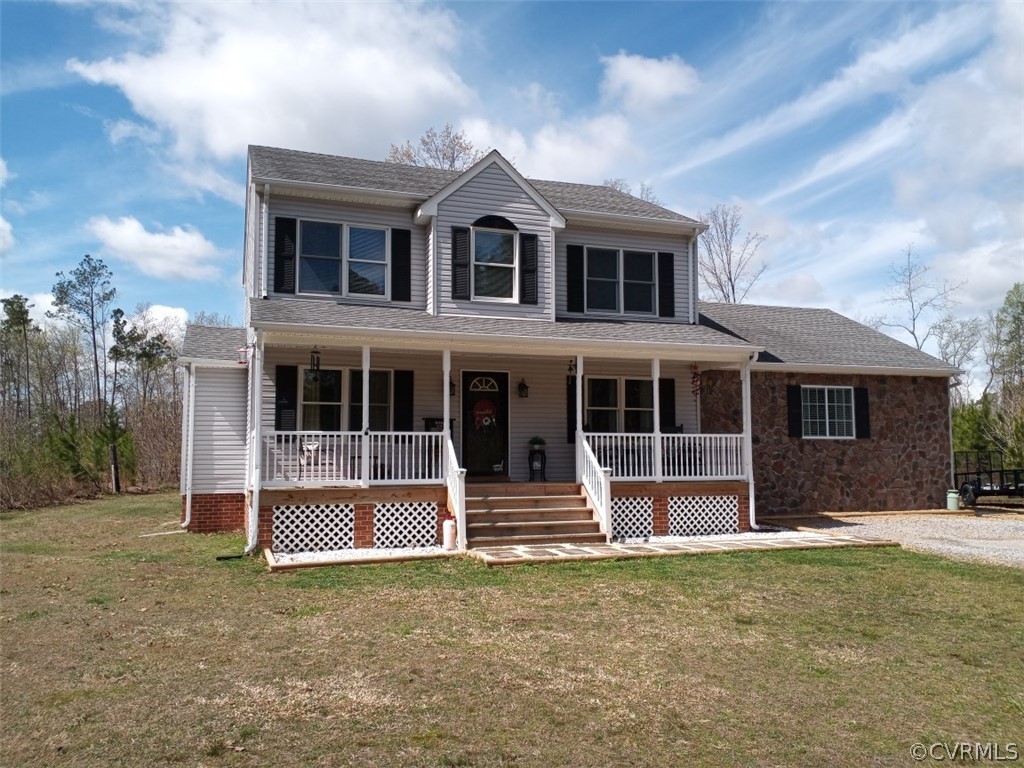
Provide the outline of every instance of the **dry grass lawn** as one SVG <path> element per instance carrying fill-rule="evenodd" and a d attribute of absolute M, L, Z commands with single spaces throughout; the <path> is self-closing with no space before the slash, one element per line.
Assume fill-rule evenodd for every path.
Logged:
<path fill-rule="evenodd" d="M 489 569 L 466 559 L 269 574 L 256 559 L 217 561 L 215 556 L 241 552 L 240 536 L 140 535 L 175 529 L 177 495 L 132 497 L 0 516 L 2 681 L 0 764 L 7 766 L 822 766 L 907 766 L 914 742 L 1016 743 L 1024 755 L 1024 570 L 962 563 L 891 549 L 756 553 Z"/>

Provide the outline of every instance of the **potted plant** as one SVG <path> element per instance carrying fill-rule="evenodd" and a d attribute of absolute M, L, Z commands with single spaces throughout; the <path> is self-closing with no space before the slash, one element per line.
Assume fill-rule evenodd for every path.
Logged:
<path fill-rule="evenodd" d="M 531 437 L 528 442 L 531 448 L 536 450 L 542 448 L 546 445 L 546 441 L 543 437 L 535 435 L 536 436 Z"/>

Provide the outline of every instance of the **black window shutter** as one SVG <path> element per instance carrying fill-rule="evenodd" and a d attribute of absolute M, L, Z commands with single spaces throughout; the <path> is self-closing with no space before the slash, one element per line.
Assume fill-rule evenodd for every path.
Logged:
<path fill-rule="evenodd" d="M 520 304 L 538 305 L 538 236 L 534 234 L 520 233 Z"/>
<path fill-rule="evenodd" d="M 391 283 L 391 299 L 394 301 L 411 302 L 411 231 L 407 229 L 392 229 L 391 231 L 391 266 L 392 270 Z"/>
<path fill-rule="evenodd" d="M 576 421 L 576 376 L 567 376 L 566 381 L 567 381 L 566 400 L 567 404 L 566 413 L 566 422 L 567 426 L 566 437 L 566 443 L 575 443 Z"/>
<path fill-rule="evenodd" d="M 864 387 L 855 387 L 854 392 L 855 434 L 856 439 L 865 439 L 871 437 L 870 428 L 869 403 L 868 389 Z"/>
<path fill-rule="evenodd" d="M 452 227 L 452 300 L 470 300 L 470 229 L 462 227 Z"/>
<path fill-rule="evenodd" d="M 674 283 L 674 253 L 658 252 L 658 317 L 675 317 L 674 301 L 675 296 Z"/>
<path fill-rule="evenodd" d="M 567 245 L 566 249 L 567 263 L 567 312 L 585 312 L 584 301 L 585 289 L 584 272 L 584 247 L 579 245 Z"/>
<path fill-rule="evenodd" d="M 296 218 L 275 217 L 274 279 L 274 291 L 281 293 L 295 293 L 296 241 Z"/>
<path fill-rule="evenodd" d="M 393 391 L 394 402 L 392 407 L 393 415 L 393 430 L 398 431 L 414 431 L 413 419 L 414 399 L 414 371 L 405 371 L 395 370 L 394 374 Z"/>
<path fill-rule="evenodd" d="M 297 427 L 298 377 L 298 370 L 296 366 L 287 366 L 277 365 L 275 373 L 276 394 L 275 399 L 275 430 L 284 431 L 295 431 Z"/>
<path fill-rule="evenodd" d="M 787 394 L 788 430 L 789 437 L 802 437 L 802 400 L 801 387 L 798 385 L 787 385 Z"/>
<path fill-rule="evenodd" d="M 349 418 L 348 431 L 361 431 L 363 428 L 362 417 L 362 400 L 363 386 L 362 369 L 350 369 L 350 393 Z"/>
<path fill-rule="evenodd" d="M 660 425 L 661 432 L 671 434 L 676 433 L 676 399 L 675 380 L 671 378 L 659 378 L 659 387 Z"/>

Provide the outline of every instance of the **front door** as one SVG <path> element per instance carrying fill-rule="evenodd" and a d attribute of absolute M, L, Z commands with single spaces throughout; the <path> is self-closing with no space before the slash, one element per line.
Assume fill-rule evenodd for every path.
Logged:
<path fill-rule="evenodd" d="M 508 373 L 463 371 L 462 376 L 462 462 L 469 476 L 508 476 Z"/>

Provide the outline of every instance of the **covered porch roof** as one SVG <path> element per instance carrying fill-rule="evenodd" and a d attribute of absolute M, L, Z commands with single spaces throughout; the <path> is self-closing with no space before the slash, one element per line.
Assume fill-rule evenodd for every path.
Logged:
<path fill-rule="evenodd" d="M 696 356 L 705 361 L 744 362 L 762 347 L 706 326 L 629 320 L 562 320 L 555 322 L 501 317 L 433 316 L 421 310 L 380 306 L 343 305 L 330 300 L 290 299 L 254 301 L 251 306 L 251 323 L 254 328 L 264 333 L 265 342 L 284 342 L 297 336 L 330 337 L 332 341 L 374 346 L 413 349 L 444 349 L 487 352 L 506 351 L 542 355 L 580 354 L 625 357 L 636 359 L 691 359 Z"/>

